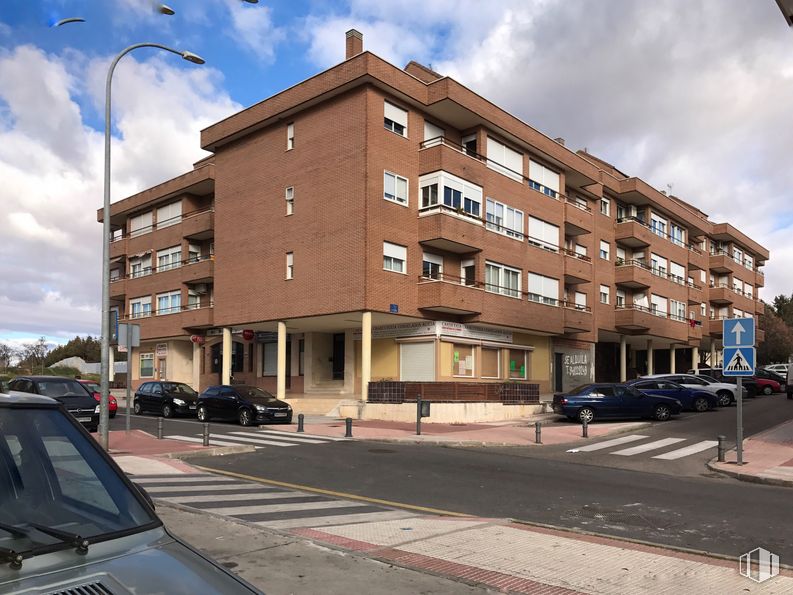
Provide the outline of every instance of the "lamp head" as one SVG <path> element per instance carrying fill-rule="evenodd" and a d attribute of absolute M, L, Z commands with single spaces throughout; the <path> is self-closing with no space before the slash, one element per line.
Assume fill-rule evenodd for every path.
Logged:
<path fill-rule="evenodd" d="M 183 51 L 181 55 L 183 59 L 193 63 L 199 65 L 205 64 L 205 60 L 201 57 L 189 51 Z"/>
<path fill-rule="evenodd" d="M 69 18 L 65 18 L 57 21 L 52 24 L 51 27 L 59 27 L 71 23 L 78 23 L 85 22 L 85 19 L 80 17 L 71 17 Z"/>
<path fill-rule="evenodd" d="M 175 14 L 175 12 L 172 8 L 167 5 L 163 4 L 159 4 L 157 7 L 157 11 L 161 14 L 170 16 Z"/>

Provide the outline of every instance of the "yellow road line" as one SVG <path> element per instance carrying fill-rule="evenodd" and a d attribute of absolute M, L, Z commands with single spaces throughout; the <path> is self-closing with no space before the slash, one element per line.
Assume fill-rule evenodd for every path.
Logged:
<path fill-rule="evenodd" d="M 196 468 L 205 471 L 271 485 L 292 489 L 316 493 L 341 498 L 405 509 L 444 516 L 465 517 L 469 517 L 473 515 L 439 509 L 408 504 L 363 496 L 286 482 L 258 477 L 234 472 L 210 468 L 197 465 L 192 465 Z"/>

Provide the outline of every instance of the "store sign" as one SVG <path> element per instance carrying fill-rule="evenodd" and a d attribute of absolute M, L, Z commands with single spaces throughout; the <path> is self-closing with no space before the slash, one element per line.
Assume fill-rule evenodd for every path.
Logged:
<path fill-rule="evenodd" d="M 417 322 L 379 326 L 372 328 L 372 338 L 377 339 L 420 336 L 436 336 L 436 323 L 433 321 L 421 321 Z M 354 329 L 353 336 L 355 340 L 361 340 L 362 336 L 362 329 Z"/>
<path fill-rule="evenodd" d="M 255 333 L 255 341 L 258 343 L 264 343 L 277 342 L 278 338 L 278 332 L 270 332 L 260 331 Z"/>
<path fill-rule="evenodd" d="M 455 337 L 509 343 L 513 343 L 513 335 L 511 331 L 444 321 L 422 321 L 417 322 L 378 326 L 372 328 L 372 339 L 399 338 L 422 336 L 440 336 Z M 355 340 L 361 340 L 362 334 L 361 329 L 354 329 L 353 334 Z"/>
<path fill-rule="evenodd" d="M 167 357 L 168 353 L 168 343 L 156 343 L 155 353 L 156 357 Z"/>
<path fill-rule="evenodd" d="M 507 343 L 513 343 L 513 335 L 511 331 L 504 330 L 452 322 L 441 321 L 437 321 L 438 333 L 440 335 Z"/>

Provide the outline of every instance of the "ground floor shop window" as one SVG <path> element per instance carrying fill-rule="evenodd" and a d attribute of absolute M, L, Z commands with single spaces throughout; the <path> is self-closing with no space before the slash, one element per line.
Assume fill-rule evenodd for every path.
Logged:
<path fill-rule="evenodd" d="M 500 349 L 490 348 L 483 348 L 481 350 L 481 378 L 500 378 Z"/>
<path fill-rule="evenodd" d="M 232 345 L 231 373 L 239 372 L 243 372 L 244 364 L 244 343 L 234 341 Z M 220 373 L 222 368 L 222 342 L 216 344 L 211 347 L 211 354 L 212 362 L 211 373 Z"/>
<path fill-rule="evenodd" d="M 527 377 L 526 373 L 527 367 L 527 351 L 522 350 L 509 349 L 509 379 L 526 379 Z"/>
<path fill-rule="evenodd" d="M 140 356 L 140 378 L 150 378 L 154 377 L 154 353 L 142 353 Z"/>
<path fill-rule="evenodd" d="M 262 344 L 262 376 L 275 376 L 277 373 L 277 342 L 271 342 Z"/>
<path fill-rule="evenodd" d="M 454 343 L 453 346 L 452 355 L 453 359 L 452 364 L 452 371 L 454 376 L 469 377 L 474 377 L 474 349 L 473 345 L 461 344 Z"/>

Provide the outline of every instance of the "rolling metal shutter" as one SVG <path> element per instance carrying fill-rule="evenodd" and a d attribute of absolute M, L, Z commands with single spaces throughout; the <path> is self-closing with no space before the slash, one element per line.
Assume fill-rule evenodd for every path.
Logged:
<path fill-rule="evenodd" d="M 422 342 L 418 343 L 404 343 L 400 344 L 400 360 L 401 364 L 400 377 L 401 381 L 435 381 L 435 349 L 434 342 Z"/>

